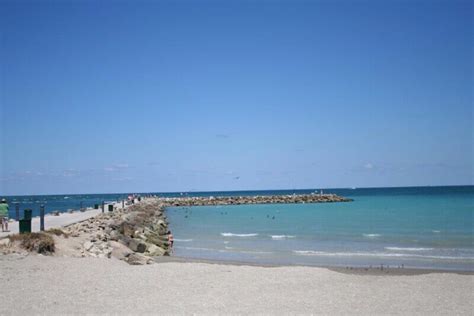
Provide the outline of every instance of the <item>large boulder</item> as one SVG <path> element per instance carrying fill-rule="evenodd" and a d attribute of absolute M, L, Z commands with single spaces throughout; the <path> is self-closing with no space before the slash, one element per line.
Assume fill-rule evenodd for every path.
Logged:
<path fill-rule="evenodd" d="M 149 244 L 147 250 L 147 254 L 150 256 L 163 256 L 166 254 L 166 250 L 153 244 Z"/>
<path fill-rule="evenodd" d="M 112 230 L 109 234 L 109 239 L 114 241 L 118 241 L 120 237 L 120 233 L 116 230 Z"/>
<path fill-rule="evenodd" d="M 141 240 L 137 239 L 131 239 L 128 245 L 128 246 L 131 250 L 136 252 L 143 253 L 146 251 L 147 247 L 146 243 Z"/>
<path fill-rule="evenodd" d="M 150 258 L 142 254 L 136 253 L 131 253 L 126 259 L 127 262 L 131 265 L 143 265 L 148 264 L 153 262 L 154 261 Z"/>
<path fill-rule="evenodd" d="M 133 253 L 133 251 L 129 248 L 121 243 L 120 243 L 116 241 L 109 241 L 109 244 L 112 248 L 111 256 L 120 260 L 125 260 L 129 255 Z"/>
<path fill-rule="evenodd" d="M 156 237 L 152 236 L 148 236 L 147 241 L 149 243 L 151 243 L 162 248 L 169 248 L 169 243 L 161 238 Z"/>
<path fill-rule="evenodd" d="M 135 230 L 134 225 L 131 224 L 127 222 L 123 222 L 121 226 L 120 231 L 124 236 L 130 237 L 134 237 Z"/>
<path fill-rule="evenodd" d="M 90 241 L 86 241 L 83 245 L 83 246 L 86 251 L 90 251 L 93 248 L 94 244 Z"/>

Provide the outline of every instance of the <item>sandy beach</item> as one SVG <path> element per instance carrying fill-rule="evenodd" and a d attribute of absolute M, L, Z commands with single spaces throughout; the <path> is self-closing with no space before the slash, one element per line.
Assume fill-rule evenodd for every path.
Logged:
<path fill-rule="evenodd" d="M 451 273 L 435 273 L 405 276 L 381 276 L 346 274 L 323 268 L 305 267 L 266 267 L 177 262 L 159 263 L 141 266 L 131 266 L 122 261 L 114 259 L 50 257 L 37 255 L 22 256 L 8 255 L 0 257 L 1 275 L 0 314 L 84 314 L 88 313 L 99 314 L 107 313 L 130 314 L 150 313 L 171 314 L 318 314 L 407 314 L 472 315 L 474 296 L 474 276 Z"/>

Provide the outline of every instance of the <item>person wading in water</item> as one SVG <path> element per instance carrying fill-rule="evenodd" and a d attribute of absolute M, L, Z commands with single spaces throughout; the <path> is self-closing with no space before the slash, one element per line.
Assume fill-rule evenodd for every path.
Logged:
<path fill-rule="evenodd" d="M 172 250 L 174 241 L 172 233 L 169 230 L 168 232 L 168 239 L 170 250 L 171 252 Z"/>

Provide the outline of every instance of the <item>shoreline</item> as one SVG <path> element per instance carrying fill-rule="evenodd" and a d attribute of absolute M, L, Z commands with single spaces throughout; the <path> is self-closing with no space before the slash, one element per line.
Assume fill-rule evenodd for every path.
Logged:
<path fill-rule="evenodd" d="M 183 257 L 170 255 L 170 256 L 155 257 L 154 261 L 158 264 L 174 262 L 185 263 L 201 263 L 218 265 L 243 266 L 269 268 L 274 268 L 297 267 L 308 268 L 325 269 L 336 272 L 359 275 L 402 276 L 432 274 L 441 274 L 450 273 L 460 275 L 474 275 L 474 271 L 467 270 L 442 269 L 407 267 L 402 268 L 394 267 L 386 267 L 385 264 L 382 271 L 379 267 L 342 266 L 320 265 L 288 264 L 272 264 L 248 262 L 235 260 L 219 260 Z"/>

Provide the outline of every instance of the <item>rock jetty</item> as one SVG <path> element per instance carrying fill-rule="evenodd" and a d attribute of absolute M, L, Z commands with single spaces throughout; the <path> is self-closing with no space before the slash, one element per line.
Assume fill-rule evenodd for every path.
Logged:
<path fill-rule="evenodd" d="M 274 204 L 317 203 L 340 202 L 348 202 L 353 200 L 333 194 L 311 194 L 299 195 L 293 194 L 295 195 L 274 195 L 252 196 L 240 196 L 200 197 L 196 197 L 158 198 L 158 200 L 166 206 L 194 206 L 217 205 L 229 205 L 252 204 Z"/>
<path fill-rule="evenodd" d="M 164 205 L 156 199 L 145 199 L 141 202 L 124 209 L 117 208 L 112 212 L 105 213 L 80 223 L 74 224 L 63 229 L 68 237 L 85 239 L 82 244 L 81 255 L 84 257 L 88 256 L 92 257 L 107 258 L 114 257 L 132 264 L 146 264 L 152 262 L 152 257 L 159 256 L 169 255 L 171 250 L 168 240 L 168 223 L 164 214 Z"/>

